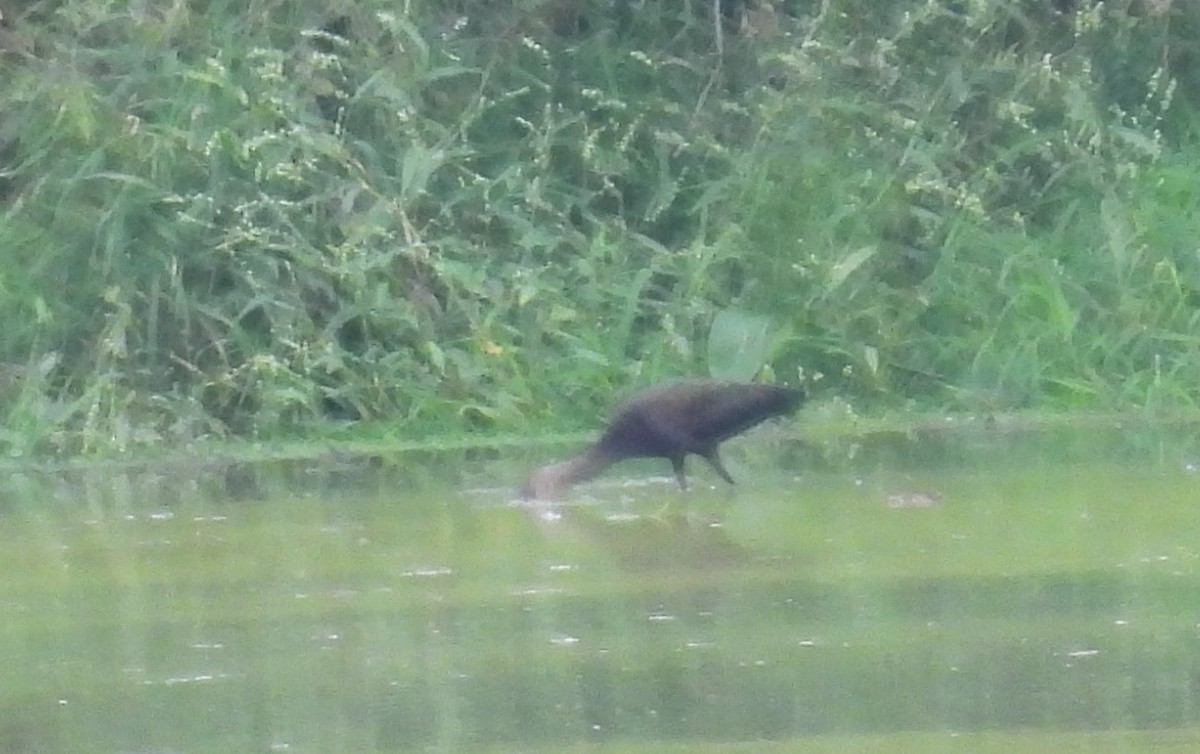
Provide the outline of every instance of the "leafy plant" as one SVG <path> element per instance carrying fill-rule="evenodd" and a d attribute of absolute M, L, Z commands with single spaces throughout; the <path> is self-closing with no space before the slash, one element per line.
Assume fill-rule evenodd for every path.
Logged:
<path fill-rule="evenodd" d="M 7 326 L 0 340 L 0 398 L 9 452 L 105 452 L 231 435 L 274 438 L 369 422 L 409 436 L 584 424 L 623 387 L 701 371 L 746 377 L 766 361 L 776 374 L 823 380 L 830 391 L 864 406 L 945 408 L 1194 404 L 1196 366 L 1191 110 L 1197 75 L 1187 51 L 1200 16 L 1191 6 L 985 2 L 801 3 L 384 2 L 129 5 L 70 1 L 9 16 L 0 61 L 6 116 L 0 127 L 0 309 Z"/>

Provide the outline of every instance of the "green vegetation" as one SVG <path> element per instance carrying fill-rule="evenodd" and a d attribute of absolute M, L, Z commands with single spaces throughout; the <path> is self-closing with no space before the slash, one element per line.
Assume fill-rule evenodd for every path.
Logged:
<path fill-rule="evenodd" d="M 324 436 L 347 421 L 411 437 L 583 427 L 626 386 L 708 371 L 706 353 L 722 353 L 724 373 L 738 373 L 735 324 L 780 380 L 811 382 L 816 396 L 837 397 L 859 410 L 1185 409 L 1197 404 L 1200 194 L 1193 120 L 1200 83 L 1200 5 L 1162 0 L 903 0 L 883 5 L 855 0 L 716 1 L 547 0 L 167 3 L 11 0 L 0 37 L 0 249 L 0 447 L 10 455 L 89 453 L 186 444 L 203 438 Z"/>

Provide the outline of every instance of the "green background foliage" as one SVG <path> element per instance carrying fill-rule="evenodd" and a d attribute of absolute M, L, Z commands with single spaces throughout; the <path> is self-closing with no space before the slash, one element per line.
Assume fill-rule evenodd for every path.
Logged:
<path fill-rule="evenodd" d="M 1200 89 L 1200 6 L 1175 1 L 987 0 L 655 2 L 574 0 L 162 3 L 65 1 L 9 4 L 0 41 L 0 249 L 0 416 L 0 442 L 11 454 L 116 450 L 232 435 L 280 438 L 364 421 L 408 436 L 586 425 L 628 386 L 709 371 L 710 330 L 723 312 L 754 329 L 751 362 L 710 366 L 731 373 L 769 372 L 865 409 L 1193 408 L 1200 361 L 1195 319 L 1200 288 L 1194 114 Z"/>

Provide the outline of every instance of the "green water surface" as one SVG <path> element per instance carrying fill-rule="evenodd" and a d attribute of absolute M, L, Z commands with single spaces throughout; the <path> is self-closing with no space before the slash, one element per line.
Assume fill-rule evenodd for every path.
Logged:
<path fill-rule="evenodd" d="M 1013 434 L 981 431 L 871 437 L 822 445 L 743 440 L 728 452 L 739 486 L 731 490 L 693 463 L 694 490 L 684 496 L 664 480 L 643 480 L 660 465 L 619 467 L 559 505 L 518 506 L 506 492 L 522 471 L 510 460 L 389 458 L 357 463 L 10 474 L 0 492 L 0 752 L 942 752 L 1200 751 L 1200 475 L 1193 466 L 1192 428 Z M 445 484 L 413 471 L 443 464 Z"/>

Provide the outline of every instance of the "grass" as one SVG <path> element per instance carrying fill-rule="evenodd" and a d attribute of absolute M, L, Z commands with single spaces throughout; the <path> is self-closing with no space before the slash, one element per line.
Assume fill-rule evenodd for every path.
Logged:
<path fill-rule="evenodd" d="M 731 312 L 771 334 L 767 373 L 846 401 L 860 413 L 1193 410 L 1200 351 L 1195 325 L 1196 149 L 1189 124 L 1192 71 L 1177 50 L 1200 10 L 1179 7 L 1164 15 L 1097 6 L 1066 16 L 989 0 L 959 11 L 912 0 L 884 13 L 731 6 L 727 24 L 713 24 L 705 4 L 627 9 L 632 18 L 583 3 L 552 4 L 512 14 L 506 4 L 464 4 L 453 18 L 438 4 L 376 2 L 160 9 L 68 2 L 6 17 L 20 43 L 0 56 L 0 86 L 11 126 L 1 130 L 0 311 L 0 450 L 23 457 L 119 456 L 235 438 L 275 442 L 394 426 L 402 444 L 466 433 L 505 435 L 585 426 L 628 386 L 732 367 L 705 361 L 719 352 Z"/>

